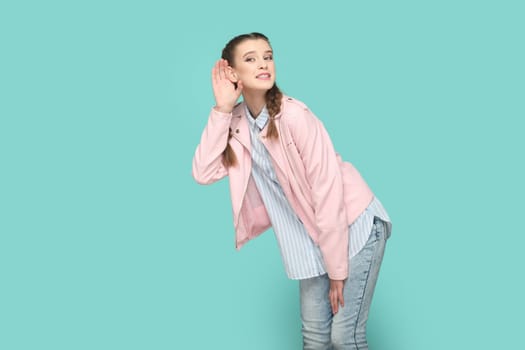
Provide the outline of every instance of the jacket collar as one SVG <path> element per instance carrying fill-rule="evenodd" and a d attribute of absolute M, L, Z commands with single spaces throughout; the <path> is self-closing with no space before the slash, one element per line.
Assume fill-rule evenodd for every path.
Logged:
<path fill-rule="evenodd" d="M 269 120 L 269 114 L 267 109 L 265 105 L 255 120 L 249 110 L 250 109 L 245 108 L 245 113 L 247 116 L 248 123 L 250 128 L 254 128 L 256 125 L 260 132 L 264 128 Z"/>
<path fill-rule="evenodd" d="M 232 133 L 232 137 L 236 138 L 248 151 L 251 151 L 251 143 L 249 130 L 249 126 L 247 118 L 245 111 L 245 104 L 246 103 L 242 102 L 236 105 L 232 113 L 232 120 L 230 129 L 230 133 Z"/>
<path fill-rule="evenodd" d="M 233 137 L 234 137 L 245 147 L 250 151 L 251 149 L 251 144 L 248 119 L 249 117 L 246 113 L 247 108 L 246 104 L 243 100 L 235 106 L 232 112 L 231 132 Z M 267 122 L 266 124 L 259 134 L 265 139 L 267 134 L 268 124 Z M 277 124 L 279 123 L 278 118 L 282 116 L 283 105 L 282 103 L 280 112 L 275 117 Z M 284 96 L 283 99 L 284 102 Z"/>
<path fill-rule="evenodd" d="M 244 101 L 236 105 L 232 113 L 231 132 L 233 137 L 237 139 L 246 149 L 251 154 L 251 142 L 249 128 L 248 116 L 246 113 L 246 105 Z M 284 151 L 282 147 L 282 136 L 280 131 L 279 140 L 271 141 L 266 138 L 267 134 L 268 124 L 261 130 L 260 134 L 263 138 L 261 140 L 266 147 L 275 165 L 282 171 L 286 168 Z M 282 130 L 280 126 L 281 122 L 280 118 L 285 107 L 285 101 L 288 97 L 283 95 L 283 101 L 281 105 L 281 111 L 275 117 L 276 126 L 279 131 Z"/>

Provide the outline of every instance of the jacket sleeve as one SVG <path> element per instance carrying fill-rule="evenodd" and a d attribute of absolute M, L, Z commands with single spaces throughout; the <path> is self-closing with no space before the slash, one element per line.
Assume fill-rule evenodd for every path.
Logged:
<path fill-rule="evenodd" d="M 222 162 L 222 154 L 227 145 L 228 141 L 229 131 L 232 113 L 223 113 L 212 109 L 206 126 L 202 134 L 200 142 L 196 149 L 193 159 L 192 170 L 192 174 L 195 180 L 201 184 L 211 184 L 221 179 L 229 173 Z"/>
<path fill-rule="evenodd" d="M 345 280 L 348 276 L 348 226 L 344 201 L 343 180 L 337 155 L 330 138 L 322 122 L 305 106 L 304 109 L 293 118 L 292 127 L 292 134 L 305 168 L 306 178 L 310 186 L 316 225 L 319 231 L 319 238 L 318 243 L 321 250 L 329 277 L 335 280 Z"/>

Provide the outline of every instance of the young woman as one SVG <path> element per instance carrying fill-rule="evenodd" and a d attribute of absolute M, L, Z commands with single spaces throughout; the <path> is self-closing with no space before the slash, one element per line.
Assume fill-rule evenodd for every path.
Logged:
<path fill-rule="evenodd" d="M 282 94 L 275 82 L 275 69 L 272 49 L 267 37 L 257 32 L 236 36 L 223 48 L 222 57 L 212 69 L 212 83 L 216 104 L 212 109 L 193 159 L 193 176 L 200 184 L 209 184 L 229 175 L 237 249 L 272 226 L 277 238 L 288 278 L 300 280 L 301 317 L 304 349 L 368 349 L 366 338 L 366 325 L 369 309 L 391 224 L 387 213 L 354 167 L 337 154 L 323 125 L 304 103 Z M 236 103 L 242 94 L 242 103 Z"/>

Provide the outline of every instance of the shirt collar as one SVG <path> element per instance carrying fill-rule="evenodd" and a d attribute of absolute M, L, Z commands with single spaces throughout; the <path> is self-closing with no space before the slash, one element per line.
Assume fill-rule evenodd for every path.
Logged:
<path fill-rule="evenodd" d="M 269 114 L 267 109 L 265 105 L 257 118 L 253 118 L 247 106 L 245 106 L 246 113 L 248 121 L 251 127 L 253 128 L 254 124 L 261 130 L 265 127 L 269 119 Z"/>

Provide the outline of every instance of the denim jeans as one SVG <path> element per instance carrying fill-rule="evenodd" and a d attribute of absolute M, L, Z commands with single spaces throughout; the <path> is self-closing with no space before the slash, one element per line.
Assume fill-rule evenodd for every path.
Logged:
<path fill-rule="evenodd" d="M 368 346 L 366 338 L 366 326 L 370 306 L 384 252 L 387 236 L 387 224 L 375 216 L 371 234 L 366 244 L 361 251 L 350 260 L 349 276 L 345 282 L 343 293 L 345 305 L 334 315 L 331 310 L 329 299 L 329 279 L 327 274 L 300 281 L 300 291 L 303 345 L 303 350 L 367 350 Z"/>

